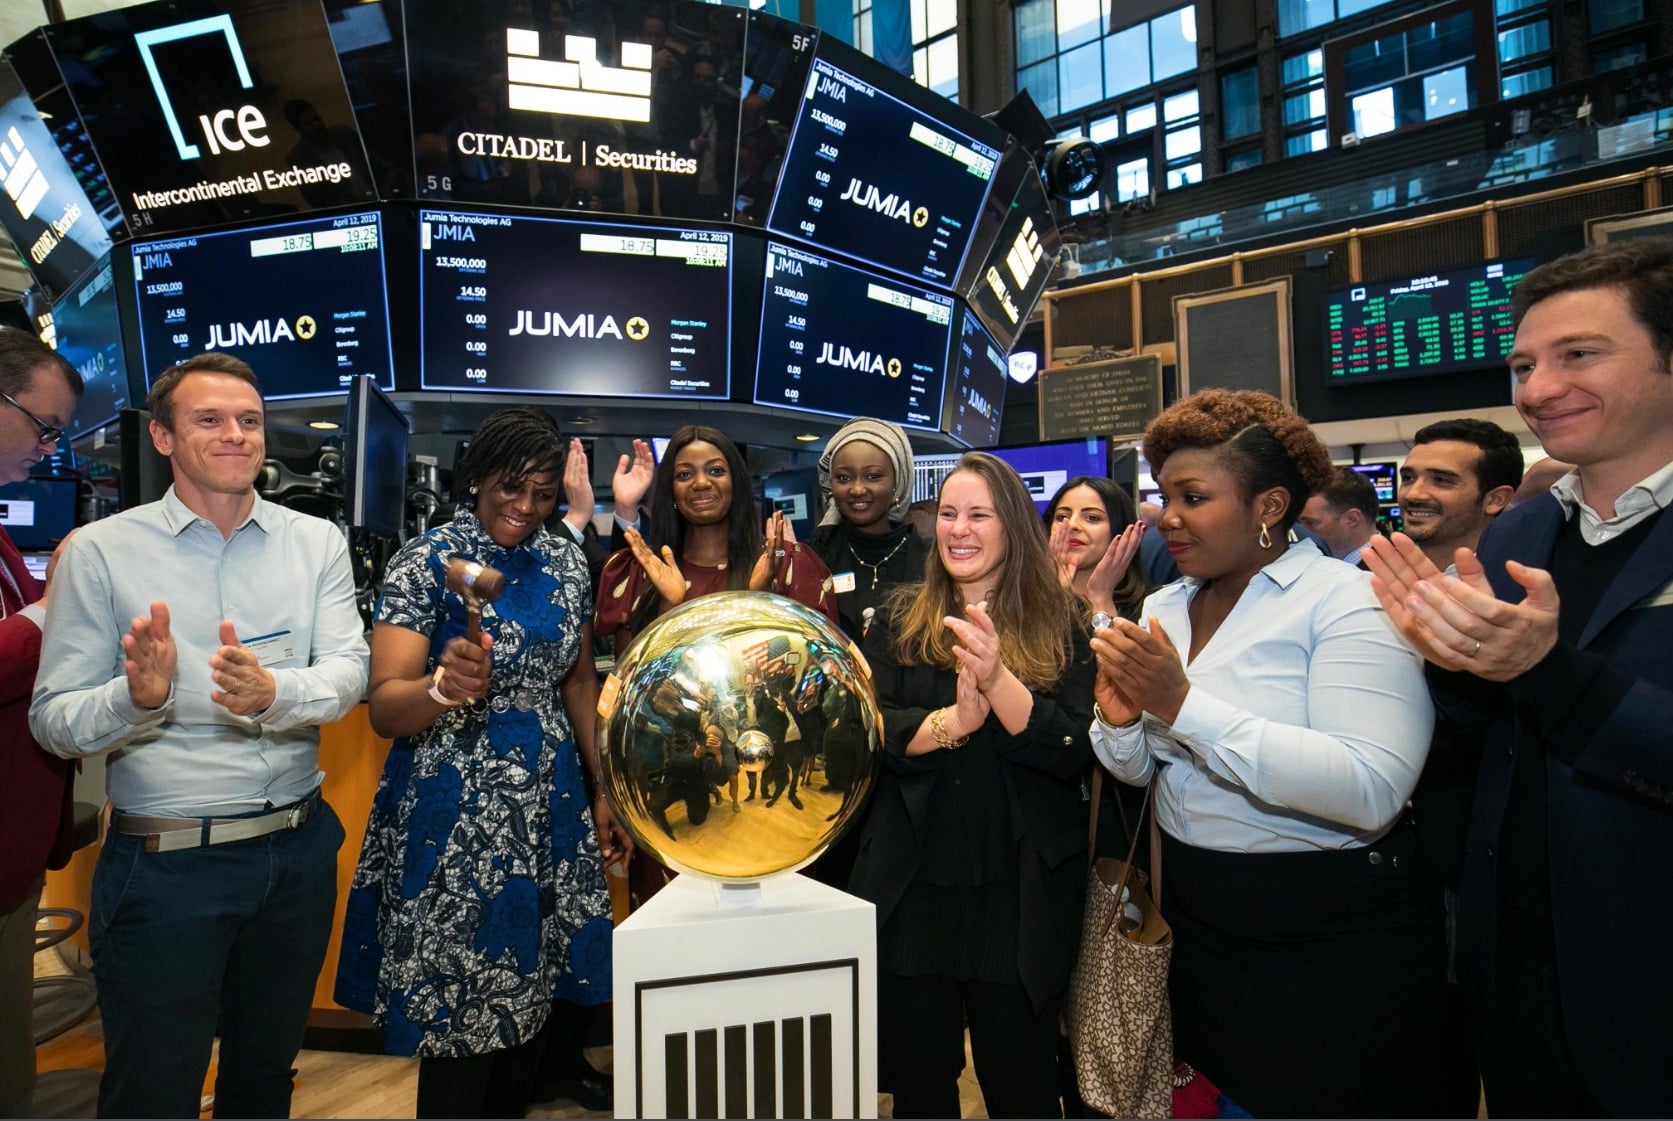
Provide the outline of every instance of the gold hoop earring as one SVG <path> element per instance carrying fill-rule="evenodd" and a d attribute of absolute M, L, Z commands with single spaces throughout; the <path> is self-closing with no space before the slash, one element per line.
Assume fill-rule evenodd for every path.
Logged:
<path fill-rule="evenodd" d="M 1273 546 L 1273 541 L 1269 533 L 1267 524 L 1263 521 L 1258 538 L 1258 545 L 1264 550 L 1270 550 Z"/>

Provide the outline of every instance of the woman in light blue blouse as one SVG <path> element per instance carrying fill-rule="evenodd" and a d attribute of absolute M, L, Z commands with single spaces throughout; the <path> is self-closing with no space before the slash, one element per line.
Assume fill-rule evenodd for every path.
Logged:
<path fill-rule="evenodd" d="M 1442 1003 L 1445 963 L 1441 890 L 1401 815 L 1427 755 L 1433 718 L 1420 663 L 1390 625 L 1360 571 L 1320 553 L 1311 542 L 1288 543 L 1288 531 L 1309 495 L 1330 480 L 1330 455 L 1301 418 L 1265 394 L 1207 390 L 1166 409 L 1146 433 L 1144 452 L 1167 498 L 1159 528 L 1185 579 L 1147 597 L 1141 625 L 1117 618 L 1093 643 L 1100 669 L 1092 741 L 1101 759 L 1126 783 L 1156 783 L 1154 810 L 1163 835 L 1161 906 L 1177 938 L 1171 978 L 1177 1057 L 1196 1066 L 1255 1116 L 1453 1116 L 1475 1103 L 1459 1104 Z"/>

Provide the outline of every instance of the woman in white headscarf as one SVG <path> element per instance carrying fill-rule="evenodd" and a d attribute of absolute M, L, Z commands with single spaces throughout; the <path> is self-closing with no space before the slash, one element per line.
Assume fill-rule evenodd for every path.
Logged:
<path fill-rule="evenodd" d="M 831 570 L 842 629 L 858 644 L 878 607 L 894 585 L 922 580 L 930 545 L 902 520 L 911 495 L 913 461 L 910 443 L 901 428 L 886 421 L 861 416 L 844 425 L 828 442 L 818 465 L 820 489 L 827 497 L 825 511 L 809 544 Z"/>

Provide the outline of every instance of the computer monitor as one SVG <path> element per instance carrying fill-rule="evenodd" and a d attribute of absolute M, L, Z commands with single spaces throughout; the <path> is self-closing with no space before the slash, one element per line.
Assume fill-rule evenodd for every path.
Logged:
<path fill-rule="evenodd" d="M 345 518 L 347 525 L 398 541 L 404 538 L 406 470 L 409 423 L 393 400 L 378 388 L 372 375 L 359 375 L 351 382 L 345 430 Z"/>
<path fill-rule="evenodd" d="M 20 551 L 50 551 L 76 527 L 80 481 L 74 478 L 30 478 L 0 487 L 0 523 Z"/>

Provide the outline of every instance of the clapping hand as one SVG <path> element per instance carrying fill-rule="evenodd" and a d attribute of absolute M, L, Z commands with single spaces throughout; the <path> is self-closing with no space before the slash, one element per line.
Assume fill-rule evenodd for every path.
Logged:
<path fill-rule="evenodd" d="M 1065 590 L 1072 591 L 1074 579 L 1077 572 L 1077 564 L 1071 553 L 1069 544 L 1070 530 L 1068 520 L 1053 521 L 1050 531 L 1048 543 L 1060 586 Z"/>
<path fill-rule="evenodd" d="M 779 566 L 796 544 L 793 526 L 782 510 L 775 510 L 765 524 L 762 552 L 757 558 L 750 575 L 749 586 L 752 591 L 770 590 Z"/>
<path fill-rule="evenodd" d="M 1146 711 L 1171 724 L 1176 718 L 1191 687 L 1178 651 L 1157 619 L 1150 618 L 1148 630 L 1124 619 L 1116 619 L 1110 628 L 1097 632 L 1091 645 L 1099 667 L 1099 680 L 1095 692 L 1107 718 L 1116 723 L 1127 723 Z"/>
<path fill-rule="evenodd" d="M 1137 553 L 1144 531 L 1142 523 L 1134 522 L 1113 539 L 1089 576 L 1087 587 L 1087 597 L 1094 610 L 1103 611 L 1113 616 L 1117 614 L 1112 592 L 1124 577 Z"/>
<path fill-rule="evenodd" d="M 276 695 L 274 677 L 261 663 L 254 652 L 238 643 L 233 622 L 223 620 L 219 628 L 219 637 L 222 644 L 209 661 L 212 680 L 219 690 L 210 693 L 210 699 L 236 715 L 249 717 L 264 712 L 273 704 Z"/>
<path fill-rule="evenodd" d="M 637 523 L 639 516 L 639 505 L 652 486 L 655 474 L 655 461 L 650 445 L 642 439 L 635 439 L 632 444 L 632 455 L 624 454 L 619 457 L 617 468 L 612 477 L 612 494 L 615 516 L 627 524 Z"/>
<path fill-rule="evenodd" d="M 584 446 L 579 438 L 571 437 L 562 480 L 567 508 L 564 518 L 578 531 L 583 531 L 591 520 L 595 509 L 595 497 L 590 474 L 590 468 Z"/>
<path fill-rule="evenodd" d="M 157 709 L 167 700 L 177 666 L 177 648 L 170 631 L 170 615 L 165 603 L 158 601 L 150 604 L 150 615 L 133 618 L 128 636 L 123 637 L 124 668 L 132 701 L 141 709 Z"/>
<path fill-rule="evenodd" d="M 632 554 L 668 608 L 682 603 L 686 592 L 686 580 L 669 545 L 662 546 L 660 556 L 651 549 L 637 530 L 630 527 L 622 532 Z"/>
<path fill-rule="evenodd" d="M 984 602 L 966 606 L 966 617 L 946 616 L 944 622 L 960 641 L 952 650 L 961 667 L 961 672 L 969 671 L 977 687 L 985 694 L 992 690 L 1006 670 L 1000 658 L 1000 639 Z"/>

